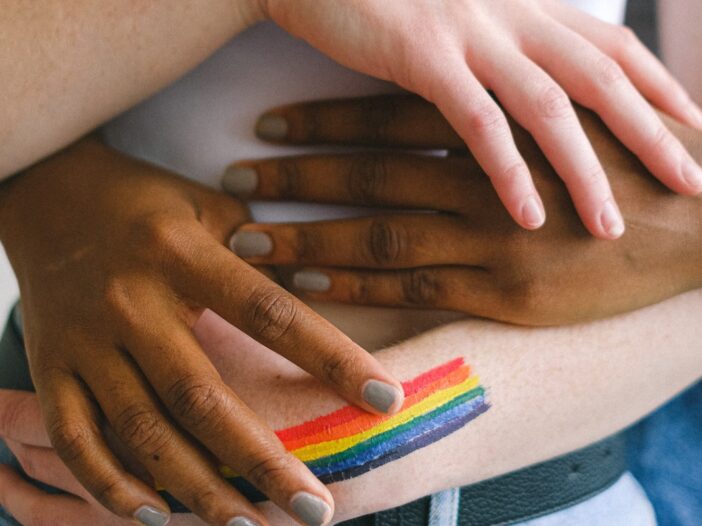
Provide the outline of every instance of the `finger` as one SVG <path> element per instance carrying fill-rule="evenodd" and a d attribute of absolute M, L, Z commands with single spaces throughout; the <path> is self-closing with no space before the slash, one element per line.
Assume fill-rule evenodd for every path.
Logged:
<path fill-rule="evenodd" d="M 323 268 L 306 268 L 296 272 L 290 281 L 292 287 L 310 299 L 354 304 L 393 307 L 426 308 L 460 311 L 478 316 L 493 317 L 498 316 L 503 305 L 501 296 L 489 272 L 481 269 L 466 267 L 424 267 L 398 271 L 352 271 L 343 269 Z M 314 284 L 322 279 L 330 285 L 324 290 L 320 290 Z"/>
<path fill-rule="evenodd" d="M 690 155 L 663 123 L 660 118 L 627 77 L 620 65 L 577 34 L 562 25 L 553 30 L 541 32 L 544 37 L 529 39 L 529 47 L 534 59 L 545 67 L 575 100 L 598 113 L 603 120 L 620 141 L 638 156 L 655 177 L 677 192 L 694 195 L 702 191 L 702 172 Z"/>
<path fill-rule="evenodd" d="M 42 416 L 41 409 L 37 395 L 30 392 L 0 389 L 0 436 L 30 445 L 45 447 L 51 447 Z"/>
<path fill-rule="evenodd" d="M 162 319 L 153 319 L 146 323 L 133 322 L 123 336 L 125 345 L 174 419 L 222 462 L 242 475 L 289 514 L 296 514 L 300 494 L 319 504 L 320 515 L 312 523 L 320 525 L 329 521 L 333 512 L 333 500 L 326 487 L 316 479 L 303 463 L 289 453 L 268 426 L 240 400 L 222 380 L 200 347 L 189 328 L 164 314 Z M 125 400 L 111 402 L 111 396 L 103 402 L 110 413 L 119 411 L 114 424 L 137 448 L 137 453 L 162 484 L 170 484 L 178 495 L 187 494 L 187 483 L 193 479 L 185 477 L 184 470 L 197 469 L 198 461 L 191 465 L 195 452 L 191 452 L 160 425 L 148 424 L 154 421 L 153 409 L 144 409 L 144 401 L 137 405 L 125 394 Z M 231 491 L 224 491 L 220 483 L 201 481 L 189 493 L 202 494 L 195 506 L 210 505 L 219 497 L 230 498 Z M 121 375 L 117 375 L 109 381 L 119 386 Z M 258 521 L 263 522 L 263 517 L 246 513 Z M 178 457 L 180 451 L 188 458 Z M 161 464 L 174 463 L 175 467 Z"/>
<path fill-rule="evenodd" d="M 496 197 L 484 173 L 471 157 L 440 158 L 428 156 L 404 154 L 360 153 L 347 155 L 314 155 L 268 159 L 235 163 L 228 168 L 222 180 L 225 189 L 236 196 L 262 200 L 281 200 L 450 211 L 476 210 L 485 206 L 485 201 Z"/>
<path fill-rule="evenodd" d="M 453 64 L 450 59 L 442 68 L 430 97 L 447 120 L 465 141 L 476 160 L 490 179 L 500 199 L 514 220 L 523 227 L 529 229 L 539 228 L 545 222 L 545 212 L 540 198 L 535 188 L 528 168 L 516 146 L 507 120 L 503 112 L 461 58 L 460 62 Z"/>
<path fill-rule="evenodd" d="M 24 526 L 41 526 L 49 524 L 59 526 L 91 526 L 97 524 L 108 526 L 126 525 L 130 523 L 109 516 L 90 504 L 74 496 L 48 494 L 26 481 L 9 467 L 0 465 L 0 505 L 20 523 Z"/>
<path fill-rule="evenodd" d="M 624 223 L 615 201 L 606 175 L 578 119 L 567 95 L 543 70 L 514 50 L 505 50 L 500 52 L 496 50 L 494 59 L 495 65 L 488 76 L 488 80 L 502 104 L 518 123 L 530 132 L 557 173 L 565 183 L 584 224 L 593 235 L 606 239 L 616 239 L 624 233 Z"/>
<path fill-rule="evenodd" d="M 479 229 L 471 228 L 461 217 L 436 214 L 403 214 L 319 222 L 284 224 L 248 224 L 239 229 L 232 239 L 231 247 L 239 255 L 256 264 L 335 266 L 363 268 L 406 268 L 430 265 L 447 265 L 456 264 L 483 265 L 490 259 L 490 244 L 485 233 Z M 259 255 L 251 250 L 251 244 L 263 244 L 262 237 L 272 248 L 266 255 Z"/>
<path fill-rule="evenodd" d="M 84 387 L 70 372 L 55 368 L 40 371 L 36 383 L 48 433 L 55 450 L 77 479 L 102 505 L 120 517 L 138 520 L 146 516 L 153 518 L 150 525 L 165 524 L 169 517 L 168 507 L 154 489 L 126 471 L 106 444 L 98 426 L 99 414 L 89 399 L 89 394 Z"/>
<path fill-rule="evenodd" d="M 702 129 L 702 110 L 694 103 L 685 89 L 670 73 L 667 69 L 637 37 L 633 31 L 628 27 L 607 23 L 562 2 L 556 2 L 551 13 L 562 24 L 576 32 L 599 48 L 604 53 L 618 62 L 626 75 L 643 96 L 658 108 L 690 126 Z"/>
<path fill-rule="evenodd" d="M 81 372 L 116 435 L 127 448 L 154 478 L 159 486 L 164 488 L 192 511 L 208 523 L 214 525 L 228 525 L 238 519 L 246 524 L 264 524 L 264 518 L 253 505 L 220 476 L 217 465 L 187 438 L 163 414 L 164 410 L 154 399 L 146 382 L 138 369 L 126 355 L 115 349 L 105 349 L 101 351 L 102 366 L 99 371 L 87 367 Z"/>
<path fill-rule="evenodd" d="M 81 498 L 87 501 L 95 501 L 85 488 L 80 484 L 53 449 L 28 445 L 11 440 L 6 440 L 7 445 L 19 462 L 24 472 L 28 477 Z"/>
<path fill-rule="evenodd" d="M 314 101 L 288 105 L 272 109 L 260 117 L 256 125 L 256 133 L 260 138 L 270 141 L 294 144 L 327 144 L 404 147 L 431 149 L 465 148 L 465 144 L 449 125 L 433 105 L 414 95 L 383 95 L 370 97 Z"/>
<path fill-rule="evenodd" d="M 227 248 L 215 242 L 208 235 L 193 236 L 190 255 L 185 255 L 174 265 L 167 267 L 173 284 L 180 294 L 208 307 L 259 342 L 285 357 L 330 386 L 349 401 L 367 410 L 379 413 L 394 413 L 402 405 L 403 393 L 401 386 L 376 359 L 353 342 L 349 338 L 303 303 L 237 257 Z"/>

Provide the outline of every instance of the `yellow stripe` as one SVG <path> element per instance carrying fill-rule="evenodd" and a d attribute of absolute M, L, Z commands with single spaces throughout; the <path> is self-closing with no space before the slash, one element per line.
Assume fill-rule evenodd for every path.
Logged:
<path fill-rule="evenodd" d="M 295 456 L 304 462 L 315 460 L 327 456 L 335 454 L 350 448 L 374 436 L 406 423 L 420 415 L 430 412 L 453 398 L 478 386 L 480 381 L 476 375 L 454 386 L 436 392 L 404 411 L 397 414 L 368 430 L 340 439 L 308 445 L 292 451 Z"/>
<path fill-rule="evenodd" d="M 291 451 L 300 461 L 307 462 L 338 453 L 354 446 L 374 436 L 406 423 L 423 414 L 428 413 L 456 397 L 475 388 L 480 384 L 478 376 L 473 376 L 456 385 L 435 392 L 416 404 L 382 422 L 378 425 L 363 432 L 340 439 L 313 444 Z M 219 470 L 222 475 L 227 478 L 232 478 L 238 475 L 232 469 L 226 466 L 221 466 Z"/>

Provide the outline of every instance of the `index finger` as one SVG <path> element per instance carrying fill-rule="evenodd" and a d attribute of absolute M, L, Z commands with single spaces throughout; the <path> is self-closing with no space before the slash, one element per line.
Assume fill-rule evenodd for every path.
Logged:
<path fill-rule="evenodd" d="M 176 265 L 172 270 L 173 278 L 186 296 L 208 307 L 264 345 L 288 359 L 327 384 L 349 401 L 365 409 L 376 413 L 389 414 L 396 412 L 401 407 L 404 397 L 401 384 L 391 376 L 379 362 L 342 332 L 284 289 L 261 274 L 213 239 L 205 236 L 197 244 L 197 257 L 188 258 L 184 265 Z M 251 247 L 256 251 L 267 247 Z"/>

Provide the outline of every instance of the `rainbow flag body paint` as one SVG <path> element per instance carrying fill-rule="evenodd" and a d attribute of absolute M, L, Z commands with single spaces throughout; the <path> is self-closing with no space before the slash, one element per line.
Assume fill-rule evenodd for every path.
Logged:
<path fill-rule="evenodd" d="M 400 411 L 392 416 L 373 415 L 353 406 L 346 406 L 338 410 L 302 424 L 275 432 L 288 450 L 305 463 L 318 478 L 326 484 L 350 479 L 425 447 L 456 431 L 489 409 L 484 389 L 461 357 L 457 358 L 403 383 L 405 401 Z M 221 472 L 232 484 L 254 502 L 265 500 L 265 496 L 227 467 L 222 467 Z M 165 492 L 161 492 L 174 512 L 187 511 L 181 503 Z"/>

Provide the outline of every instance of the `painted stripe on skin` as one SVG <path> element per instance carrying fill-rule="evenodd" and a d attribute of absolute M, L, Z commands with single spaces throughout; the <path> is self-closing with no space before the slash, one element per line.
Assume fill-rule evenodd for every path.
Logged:
<path fill-rule="evenodd" d="M 478 386 L 480 380 L 474 376 L 455 386 L 433 393 L 406 411 L 401 412 L 394 415 L 373 428 L 344 438 L 303 447 L 291 452 L 297 457 L 304 462 L 318 459 L 325 456 L 339 452 L 380 433 L 406 422 L 424 413 L 432 410 L 453 398 Z"/>
<path fill-rule="evenodd" d="M 276 432 L 279 439 L 284 442 L 301 438 L 305 436 L 317 433 L 367 414 L 367 412 L 354 406 L 347 406 L 299 425 L 290 427 Z M 465 365 L 462 358 L 457 358 L 418 376 L 412 380 L 401 383 L 406 396 L 410 396 L 440 378 Z"/>
<path fill-rule="evenodd" d="M 372 444 L 363 447 L 363 451 L 339 461 L 312 468 L 312 472 L 319 476 L 345 470 L 365 464 L 385 455 L 412 441 L 445 425 L 452 421 L 473 411 L 484 403 L 482 396 L 467 403 L 459 403 L 438 415 L 426 420 L 420 425 L 409 425 L 403 428 L 402 431 L 387 439 L 379 441 L 372 440 Z"/>
<path fill-rule="evenodd" d="M 359 417 L 300 439 L 283 441 L 287 450 L 295 450 L 308 445 L 342 438 L 349 435 L 370 429 L 380 423 L 392 417 L 366 413 Z M 456 385 L 466 380 L 469 376 L 470 372 L 467 367 L 462 367 L 433 382 L 406 398 L 400 411 L 405 411 L 435 391 Z"/>

